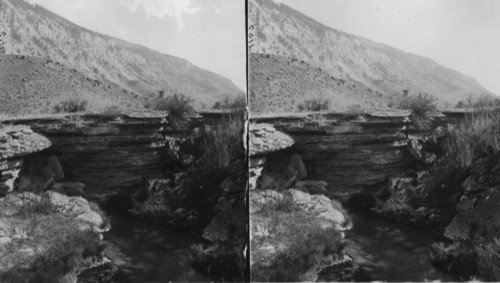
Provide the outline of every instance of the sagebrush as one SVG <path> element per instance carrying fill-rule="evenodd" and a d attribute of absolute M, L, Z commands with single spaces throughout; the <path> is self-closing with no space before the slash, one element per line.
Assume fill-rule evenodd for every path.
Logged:
<path fill-rule="evenodd" d="M 311 98 L 313 99 L 308 99 L 298 104 L 297 105 L 297 110 L 300 111 L 316 112 L 320 111 L 324 111 L 328 110 L 330 106 L 330 102 L 328 99 L 318 98 Z"/>

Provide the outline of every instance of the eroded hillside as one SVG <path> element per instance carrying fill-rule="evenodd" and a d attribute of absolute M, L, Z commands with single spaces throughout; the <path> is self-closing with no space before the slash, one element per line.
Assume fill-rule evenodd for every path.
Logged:
<path fill-rule="evenodd" d="M 0 0 L 0 29 L 7 34 L 5 38 L 7 54 L 16 54 L 48 58 L 78 70 L 90 78 L 113 82 L 130 91 L 140 94 L 155 93 L 159 90 L 163 89 L 167 95 L 176 92 L 182 92 L 209 106 L 215 101 L 227 96 L 233 96 L 244 93 L 228 79 L 214 73 L 198 68 L 186 60 L 154 51 L 145 47 L 91 31 L 78 26 L 40 6 L 17 0 Z"/>
<path fill-rule="evenodd" d="M 415 92 L 426 92 L 437 97 L 442 105 L 448 103 L 452 105 L 471 96 L 475 97 L 490 93 L 472 78 L 439 65 L 430 59 L 415 55 L 375 42 L 330 28 L 282 4 L 276 4 L 270 0 L 251 0 L 249 4 L 248 20 L 253 34 L 253 45 L 251 49 L 251 53 L 264 53 L 285 56 L 302 60 L 328 71 L 331 75 L 349 82 L 357 81 L 372 89 L 389 94 L 400 93 L 402 89 L 409 89 Z"/>
<path fill-rule="evenodd" d="M 27 114 L 50 113 L 58 102 L 73 96 L 77 96 L 88 100 L 94 110 L 104 111 L 108 108 L 117 107 L 123 109 L 134 110 L 142 108 L 135 94 L 131 93 L 112 83 L 106 83 L 86 76 L 75 69 L 71 69 L 57 62 L 51 60 L 18 55 L 2 55 L 0 59 L 0 95 L 2 102 L 0 106 L 0 114 Z"/>
<path fill-rule="evenodd" d="M 344 79 L 336 78 L 323 69 L 314 66 L 301 60 L 266 54 L 251 54 L 249 58 L 249 96 L 251 113 L 294 112 L 303 101 L 310 99 L 328 99 L 331 109 L 346 111 L 351 111 L 359 109 L 386 108 L 392 97 L 368 88 L 357 82 L 349 82 Z"/>

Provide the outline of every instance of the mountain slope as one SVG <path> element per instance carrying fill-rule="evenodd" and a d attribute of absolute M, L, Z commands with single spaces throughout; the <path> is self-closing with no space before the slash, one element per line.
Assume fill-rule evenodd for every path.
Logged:
<path fill-rule="evenodd" d="M 73 98 L 86 99 L 88 104 L 88 110 L 101 112 L 112 108 L 127 110 L 142 110 L 141 103 L 137 96 L 124 90 L 115 84 L 105 84 L 98 80 L 92 79 L 82 74 L 75 69 L 71 69 L 57 62 L 47 59 L 37 58 L 20 55 L 0 55 L 0 106 L 0 114 L 40 114 L 51 113 L 59 102 Z"/>
<path fill-rule="evenodd" d="M 194 66 L 186 60 L 163 54 L 144 47 L 82 28 L 40 6 L 30 4 L 20 0 L 0 0 L 0 30 L 7 33 L 5 38 L 7 54 L 18 54 L 48 58 L 78 70 L 90 78 L 113 82 L 126 89 L 141 94 L 151 94 L 163 89 L 166 94 L 181 92 L 190 96 L 200 102 L 210 105 L 215 101 L 226 96 L 232 97 L 244 93 L 228 79 L 216 74 Z"/>
<path fill-rule="evenodd" d="M 279 55 L 303 60 L 315 66 L 320 67 L 336 77 L 350 81 L 357 81 L 372 89 L 388 94 L 401 93 L 401 90 L 409 88 L 413 92 L 425 92 L 433 95 L 438 98 L 440 104 L 449 103 L 453 105 L 460 100 L 466 99 L 470 96 L 491 95 L 492 94 L 473 79 L 453 70 L 441 66 L 427 58 L 407 53 L 397 49 L 327 27 L 283 4 L 277 4 L 269 0 L 249 0 L 248 24 L 255 27 L 253 34 L 254 44 L 250 51 L 254 53 L 263 53 Z"/>
<path fill-rule="evenodd" d="M 251 113 L 294 112 L 301 103 L 311 99 L 328 100 L 332 109 L 340 111 L 347 111 L 359 109 L 383 108 L 392 98 L 367 88 L 360 83 L 354 82 L 349 83 L 345 80 L 336 78 L 320 68 L 311 65 L 303 61 L 286 57 L 266 54 L 250 54 L 249 59 L 249 101 Z"/>

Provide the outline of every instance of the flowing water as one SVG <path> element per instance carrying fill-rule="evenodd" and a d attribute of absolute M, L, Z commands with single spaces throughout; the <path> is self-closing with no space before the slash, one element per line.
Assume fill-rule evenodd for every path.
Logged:
<path fill-rule="evenodd" d="M 349 209 L 354 224 L 353 228 L 345 233 L 346 239 L 351 240 L 357 248 L 352 255 L 353 260 L 360 265 L 360 270 L 354 274 L 354 281 L 432 281 L 436 280 L 443 281 L 459 281 L 459 278 L 435 268 L 430 261 L 428 248 L 435 242 L 441 239 L 427 231 L 392 222 L 373 216 L 369 212 Z M 330 281 L 335 279 L 333 272 L 326 269 L 321 273 L 318 281 Z"/>
<path fill-rule="evenodd" d="M 200 242 L 200 240 L 185 233 L 161 228 L 153 224 L 141 222 L 119 214 L 111 214 L 111 230 L 105 234 L 104 239 L 108 246 L 106 252 L 112 261 L 112 270 L 101 268 L 91 270 L 79 276 L 79 282 L 99 282 L 103 281 L 120 282 L 184 282 L 188 281 L 195 282 L 202 282 L 213 281 L 213 279 L 197 271 L 190 265 L 188 252 L 190 245 Z M 106 272 L 110 274 L 105 276 Z"/>

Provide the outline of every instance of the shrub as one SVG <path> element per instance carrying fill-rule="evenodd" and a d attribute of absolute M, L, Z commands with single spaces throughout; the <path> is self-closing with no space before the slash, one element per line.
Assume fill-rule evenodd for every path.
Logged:
<path fill-rule="evenodd" d="M 246 108 L 247 102 L 246 97 L 242 95 L 239 95 L 232 100 L 228 97 L 222 100 L 218 101 L 214 104 L 213 109 L 230 110 L 241 110 Z"/>
<path fill-rule="evenodd" d="M 192 165 L 188 170 L 185 183 L 186 199 L 190 200 L 189 205 L 192 207 L 203 206 L 207 205 L 207 198 L 217 196 L 220 189 L 220 183 L 227 175 L 227 171 L 230 165 L 237 159 L 244 159 L 245 156 L 243 144 L 243 116 L 228 118 L 220 124 L 214 126 L 213 129 L 206 133 L 201 145 L 203 156 Z"/>
<path fill-rule="evenodd" d="M 244 156 L 243 147 L 243 121 L 242 117 L 237 117 L 231 116 L 226 119 L 220 124 L 215 126 L 214 129 L 207 133 L 203 143 L 202 150 L 204 154 L 205 167 L 221 169 L 226 168 L 230 163 L 233 158 Z"/>
<path fill-rule="evenodd" d="M 484 112 L 470 115 L 455 131 L 450 131 L 446 140 L 446 154 L 445 158 L 449 161 L 447 166 L 466 168 L 470 165 L 475 157 L 487 155 L 489 156 L 500 151 L 500 113 L 497 111 L 482 111 Z"/>
<path fill-rule="evenodd" d="M 420 128 L 428 128 L 430 124 L 431 120 L 428 115 L 431 112 L 436 110 L 435 99 L 434 97 L 428 94 L 424 93 L 418 93 L 418 95 L 407 95 L 402 97 L 399 103 L 399 109 L 411 110 L 412 116 L 416 124 Z"/>
<path fill-rule="evenodd" d="M 500 106 L 500 100 L 489 95 L 482 95 L 476 99 L 469 97 L 467 99 L 459 101 L 456 105 L 456 108 L 475 109 L 493 108 L 496 107 Z"/>
<path fill-rule="evenodd" d="M 80 230 L 80 221 L 75 219 L 73 215 L 67 215 L 59 213 L 57 208 L 52 205 L 48 196 L 42 195 L 40 200 L 34 200 L 27 202 L 20 206 L 18 213 L 12 215 L 9 219 L 21 233 L 26 234 L 24 238 L 14 239 L 8 244 L 0 247 L 2 255 L 0 259 L 0 282 L 59 282 L 61 278 L 81 267 L 88 259 L 101 253 L 103 248 L 99 234 L 91 230 Z M 20 250 L 33 250 L 32 254 L 20 252 Z"/>
<path fill-rule="evenodd" d="M 299 111 L 310 111 L 315 112 L 328 110 L 330 106 L 330 101 L 327 99 L 315 98 L 311 98 L 313 99 L 309 99 L 305 100 L 297 105 L 298 112 Z"/>
<path fill-rule="evenodd" d="M 300 210 L 300 208 L 293 200 L 289 195 L 285 194 L 281 199 L 275 201 L 271 201 L 266 203 L 262 206 L 261 211 L 263 211 L 263 213 L 267 213 L 264 211 L 275 211 L 280 212 L 289 213 Z"/>
<path fill-rule="evenodd" d="M 328 264 L 330 260 L 339 257 L 344 246 L 340 233 L 334 227 L 324 228 L 315 215 L 310 214 L 295 205 L 289 195 L 285 194 L 281 200 L 264 204 L 257 212 L 252 214 L 252 220 L 251 227 L 252 231 L 267 230 L 265 234 L 259 233 L 253 237 L 250 246 L 254 264 L 251 268 L 252 281 L 284 281 L 294 282 L 306 279 L 301 277 L 307 272 Z M 276 254 L 271 256 L 265 247 L 269 244 L 276 245 Z"/>
<path fill-rule="evenodd" d="M 31 215 L 35 214 L 46 215 L 50 215 L 55 213 L 58 211 L 57 209 L 52 203 L 49 198 L 49 197 L 44 195 L 40 200 L 41 201 L 27 202 L 25 203 L 19 207 L 19 211 L 18 213 L 21 218 L 26 219 L 30 217 Z"/>
<path fill-rule="evenodd" d="M 469 276 L 472 274 L 477 274 L 478 270 L 478 255 L 474 252 L 472 247 L 466 247 L 462 245 L 456 243 L 449 247 L 445 247 L 444 243 L 439 243 L 431 245 L 431 255 L 432 263 L 437 266 L 448 271 L 453 273 L 461 277 L 461 279 L 466 281 L 471 279 Z"/>
<path fill-rule="evenodd" d="M 89 102 L 85 99 L 76 97 L 72 97 L 65 100 L 59 102 L 58 104 L 54 105 L 53 110 L 57 113 L 70 113 L 83 112 L 87 109 L 88 103 Z"/>
<path fill-rule="evenodd" d="M 196 244 L 192 246 L 189 251 L 189 256 L 190 260 L 195 267 L 204 271 L 216 277 L 217 281 L 225 282 L 224 281 L 234 282 L 245 281 L 244 271 L 245 261 L 241 252 L 237 250 L 231 245 L 219 243 L 220 244 L 213 244 L 205 248 L 202 244 Z"/>
<path fill-rule="evenodd" d="M 168 111 L 170 120 L 175 128 L 181 129 L 185 127 L 187 122 L 187 115 L 194 112 L 194 105 L 193 107 L 194 100 L 187 96 L 181 93 L 182 94 L 176 94 L 169 96 L 160 98 L 153 102 L 152 109 L 160 111 Z"/>
<path fill-rule="evenodd" d="M 479 274 L 484 280 L 491 281 L 500 281 L 500 240 L 497 238 L 488 243 L 484 245 L 479 245 L 475 248 L 479 258 L 478 264 L 479 266 Z"/>
<path fill-rule="evenodd" d="M 11 269 L 0 274 L 0 281 L 5 282 L 58 282 L 64 276 L 68 274 L 84 259 L 100 253 L 103 249 L 100 239 L 98 234 L 90 230 L 82 231 L 76 228 L 66 230 L 49 248 L 49 249 L 42 254 L 37 256 L 27 265 L 17 265 Z"/>
<path fill-rule="evenodd" d="M 296 230 L 297 223 L 290 223 L 291 227 L 291 233 L 295 233 L 293 241 L 289 247 L 279 253 L 270 264 L 265 264 L 257 261 L 252 267 L 251 277 L 252 281 L 263 282 L 294 282 L 303 280 L 302 276 L 309 271 L 326 263 L 326 258 L 330 256 L 336 257 L 344 246 L 341 238 L 338 232 L 333 228 L 322 229 L 319 225 L 312 226 L 310 225 L 304 225 L 302 229 Z"/>

